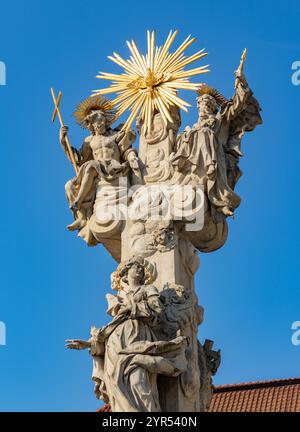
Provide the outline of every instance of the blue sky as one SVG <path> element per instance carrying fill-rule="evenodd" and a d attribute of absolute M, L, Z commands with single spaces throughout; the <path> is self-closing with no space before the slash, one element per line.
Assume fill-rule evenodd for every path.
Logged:
<path fill-rule="evenodd" d="M 155 29 L 161 42 L 171 29 L 180 29 L 179 41 L 191 33 L 198 38 L 194 49 L 207 48 L 212 72 L 205 79 L 230 98 L 233 90 L 233 72 L 237 66 L 244 46 L 248 48 L 246 75 L 263 109 L 264 124 L 246 136 L 243 142 L 244 157 L 240 165 L 244 172 L 237 189 L 243 200 L 234 220 L 229 222 L 229 237 L 226 246 L 214 253 L 201 256 L 201 265 L 196 278 L 199 303 L 205 307 L 205 320 L 199 331 L 199 339 L 212 338 L 222 351 L 222 364 L 215 379 L 215 384 L 300 376 L 300 347 L 291 344 L 291 323 L 300 319 L 299 258 L 299 228 L 300 86 L 291 85 L 292 63 L 300 59 L 300 2 L 244 1 L 226 1 L 203 2 L 191 0 L 167 2 L 163 0 L 149 2 L 45 1 L 2 2 L 0 22 L 0 58 L 7 66 L 7 86 L 0 86 L 1 200 L 1 280 L 0 319 L 7 327 L 7 346 L 0 346 L 0 410 L 93 411 L 102 403 L 94 399 L 90 360 L 87 352 L 72 352 L 64 349 L 64 339 L 72 337 L 87 338 L 91 324 L 101 325 L 107 322 L 104 294 L 109 291 L 109 276 L 117 265 L 102 247 L 90 248 L 64 228 L 72 220 L 64 194 L 64 184 L 73 174 L 72 167 L 61 150 L 58 141 L 58 124 L 51 124 L 52 101 L 49 93 L 50 86 L 63 91 L 62 111 L 74 146 L 80 144 L 84 135 L 71 116 L 76 104 L 102 83 L 94 77 L 98 70 L 119 71 L 106 57 L 114 51 L 127 55 L 125 40 L 135 38 L 141 48 L 145 47 L 146 29 Z M 188 115 L 183 115 L 183 125 L 192 124 L 197 118 L 193 92 L 184 96 L 194 104 Z"/>

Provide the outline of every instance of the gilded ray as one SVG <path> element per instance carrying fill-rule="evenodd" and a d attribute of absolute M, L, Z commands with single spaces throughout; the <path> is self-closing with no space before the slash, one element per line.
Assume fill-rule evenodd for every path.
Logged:
<path fill-rule="evenodd" d="M 190 105 L 178 96 L 178 90 L 197 90 L 200 84 L 188 81 L 190 77 L 209 72 L 207 65 L 188 70 L 184 68 L 207 55 L 204 48 L 190 56 L 186 56 L 185 52 L 196 40 L 189 35 L 174 52 L 169 52 L 179 31 L 171 30 L 164 44 L 156 47 L 156 36 L 154 31 L 147 31 L 147 50 L 145 56 L 140 52 L 134 40 L 127 41 L 127 45 L 130 52 L 130 57 L 126 60 L 115 52 L 108 58 L 122 68 L 125 72 L 118 74 L 100 72 L 96 77 L 103 80 L 111 80 L 111 85 L 106 88 L 92 91 L 97 95 L 103 95 L 115 92 L 116 96 L 111 102 L 116 111 L 115 119 L 119 117 L 128 109 L 130 113 L 122 129 L 128 131 L 137 116 L 141 119 L 145 133 L 151 129 L 153 115 L 155 111 L 159 111 L 165 124 L 173 121 L 170 112 L 171 107 L 175 106 L 185 111 Z"/>
<path fill-rule="evenodd" d="M 82 126 L 84 123 L 87 115 L 89 115 L 93 111 L 101 110 L 106 112 L 111 119 L 115 118 L 116 113 L 110 100 L 107 99 L 101 96 L 94 95 L 89 97 L 81 102 L 77 107 L 73 115 L 78 123 Z"/>

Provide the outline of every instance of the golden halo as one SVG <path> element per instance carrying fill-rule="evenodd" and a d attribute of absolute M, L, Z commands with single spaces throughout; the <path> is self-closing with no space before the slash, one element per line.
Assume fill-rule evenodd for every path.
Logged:
<path fill-rule="evenodd" d="M 112 102 L 108 99 L 99 95 L 94 95 L 96 96 L 91 96 L 87 98 L 77 105 L 75 112 L 73 114 L 78 124 L 83 126 L 86 118 L 92 111 L 102 111 L 111 124 L 113 122 L 116 112 L 113 108 Z"/>
<path fill-rule="evenodd" d="M 229 101 L 220 93 L 214 88 L 202 82 L 197 90 L 197 94 L 198 92 L 199 96 L 209 95 L 213 97 L 216 100 L 217 104 L 221 106 L 222 107 L 227 105 Z"/>

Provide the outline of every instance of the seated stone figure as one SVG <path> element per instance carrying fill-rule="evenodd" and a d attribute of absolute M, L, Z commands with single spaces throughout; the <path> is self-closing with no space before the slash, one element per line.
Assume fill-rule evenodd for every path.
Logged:
<path fill-rule="evenodd" d="M 242 138 L 245 132 L 253 130 L 256 126 L 262 122 L 260 115 L 260 108 L 246 80 L 241 63 L 236 73 L 235 92 L 232 99 L 228 100 L 215 89 L 203 84 L 199 87 L 197 102 L 199 117 L 198 121 L 192 128 L 187 127 L 183 133 L 178 137 L 173 162 L 175 169 L 186 174 L 192 174 L 204 187 L 212 213 L 216 222 L 221 221 L 223 216 L 233 216 L 235 209 L 240 205 L 240 198 L 233 189 L 242 173 L 238 165 L 239 159 L 242 155 L 240 148 Z"/>
<path fill-rule="evenodd" d="M 108 313 L 113 316 L 113 320 L 107 325 L 99 329 L 92 328 L 91 337 L 88 341 L 74 340 L 67 341 L 67 347 L 73 349 L 80 349 L 89 348 L 94 362 L 93 378 L 95 382 L 95 395 L 111 405 L 113 412 L 161 412 L 157 383 L 157 374 L 176 377 L 186 370 L 187 366 L 185 353 L 187 348 L 187 337 L 179 335 L 172 340 L 158 340 L 155 329 L 165 309 L 160 297 L 159 292 L 155 286 L 151 285 L 153 274 L 150 263 L 139 257 L 134 257 L 127 262 L 120 264 L 112 279 L 112 287 L 118 290 L 118 294 L 114 296 L 109 294 L 107 296 L 109 306 Z"/>
<path fill-rule="evenodd" d="M 80 149 L 72 148 L 76 163 L 80 168 L 77 176 L 67 182 L 65 188 L 67 197 L 70 207 L 73 212 L 75 220 L 72 224 L 68 225 L 68 229 L 72 231 L 82 229 L 93 212 L 93 206 L 97 190 L 98 184 L 108 184 L 115 185 L 120 177 L 127 176 L 130 168 L 139 176 L 139 165 L 136 151 L 131 146 L 135 139 L 135 134 L 133 130 L 126 132 L 122 131 L 120 126 L 114 129 L 110 127 L 114 118 L 114 114 L 108 101 L 98 97 L 90 97 L 81 103 L 74 114 L 79 124 L 90 131 L 92 134 L 85 138 L 84 142 Z M 65 139 L 68 129 L 65 125 L 60 129 L 60 142 L 68 158 L 70 158 L 67 148 Z"/>

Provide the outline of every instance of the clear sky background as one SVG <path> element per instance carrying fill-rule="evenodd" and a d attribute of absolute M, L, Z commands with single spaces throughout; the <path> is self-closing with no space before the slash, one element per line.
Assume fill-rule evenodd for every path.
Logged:
<path fill-rule="evenodd" d="M 300 86 L 293 86 L 291 64 L 300 59 L 300 1 L 277 2 L 269 1 L 223 1 L 175 0 L 171 3 L 163 0 L 110 2 L 92 1 L 26 1 L 2 2 L 0 14 L 0 59 L 7 65 L 7 86 L 0 86 L 1 202 L 1 281 L 0 318 L 7 326 L 7 346 L 0 346 L 0 410 L 94 411 L 102 404 L 94 398 L 90 377 L 92 364 L 87 352 L 68 351 L 64 347 L 65 338 L 88 338 L 91 324 L 102 325 L 108 321 L 104 294 L 110 291 L 109 277 L 117 265 L 102 246 L 91 249 L 64 228 L 72 219 L 64 194 L 64 184 L 73 174 L 72 166 L 66 159 L 58 143 L 58 124 L 51 124 L 52 103 L 49 87 L 63 90 L 62 109 L 66 124 L 70 125 L 70 137 L 73 145 L 79 146 L 85 134 L 75 123 L 71 115 L 77 103 L 104 83 L 94 78 L 98 71 L 122 71 L 106 58 L 114 51 L 127 56 L 126 39 L 135 38 L 141 48 L 145 47 L 147 29 L 157 29 L 159 42 L 163 42 L 170 29 L 179 29 L 178 44 L 190 33 L 198 38 L 193 50 L 207 48 L 212 72 L 204 79 L 229 97 L 233 94 L 234 73 L 244 47 L 248 48 L 246 67 L 247 78 L 262 106 L 264 124 L 246 136 L 243 142 L 244 157 L 240 165 L 244 172 L 237 189 L 243 200 L 234 221 L 229 221 L 229 237 L 225 246 L 217 252 L 201 256 L 201 265 L 196 278 L 198 300 L 205 309 L 205 320 L 199 331 L 199 339 L 211 338 L 222 351 L 222 364 L 214 380 L 218 384 L 300 376 L 300 347 L 291 344 L 292 322 L 300 320 L 299 257 Z M 183 126 L 194 123 L 197 117 L 194 93 L 184 95 L 193 105 L 188 115 L 183 115 Z"/>

